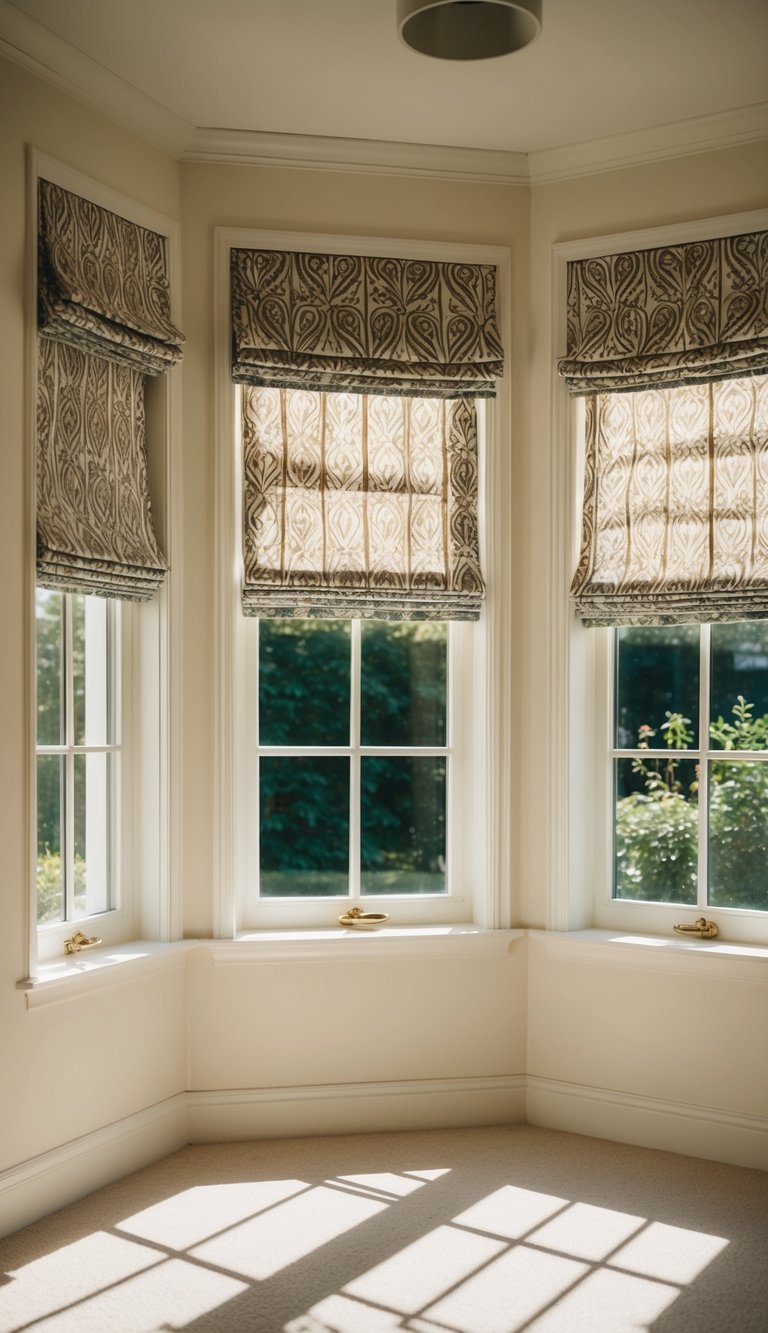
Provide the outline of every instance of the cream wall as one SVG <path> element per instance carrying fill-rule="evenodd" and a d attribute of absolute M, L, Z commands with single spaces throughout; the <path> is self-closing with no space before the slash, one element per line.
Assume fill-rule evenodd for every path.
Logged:
<path fill-rule="evenodd" d="M 25 174 L 26 143 L 174 218 L 179 214 L 179 167 L 174 161 L 15 66 L 0 62 L 0 175 L 3 203 L 0 209 L 0 402 L 2 406 L 2 484 L 0 488 L 0 599 L 4 619 L 0 668 L 0 836 L 3 912 L 0 933 L 0 1039 L 3 1057 L 0 1084 L 0 1170 L 178 1093 L 184 1086 L 185 982 L 182 970 L 30 1012 L 15 984 L 25 973 L 26 756 L 25 711 L 27 706 L 24 614 L 26 553 L 24 467 L 25 431 L 25 249 L 28 239 Z"/>
<path fill-rule="evenodd" d="M 215 961 L 204 949 L 194 956 L 190 970 L 190 1087 L 197 1090 L 252 1088 L 293 1088 L 318 1085 L 520 1075 L 525 1069 L 526 1013 L 525 940 L 492 956 L 477 954 L 384 958 L 367 956 L 365 939 L 344 958 L 280 960 L 247 965 L 230 958 Z M 243 1016 L 235 1024 L 226 1016 Z"/>

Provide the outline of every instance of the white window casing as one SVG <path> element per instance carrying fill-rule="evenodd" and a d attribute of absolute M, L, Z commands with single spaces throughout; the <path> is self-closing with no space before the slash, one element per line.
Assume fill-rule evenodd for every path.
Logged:
<path fill-rule="evenodd" d="M 510 327 L 510 254 L 503 248 L 376 238 L 222 229 L 217 229 L 215 266 L 216 412 L 216 587 L 214 935 L 229 940 L 247 928 L 332 926 L 344 908 L 338 901 L 261 901 L 256 909 L 247 905 L 257 851 L 252 833 L 256 817 L 256 749 L 247 739 L 255 735 L 257 628 L 241 615 L 241 489 L 237 395 L 230 376 L 229 250 L 242 247 L 495 264 L 502 339 Z M 476 625 L 452 624 L 449 639 L 449 745 L 461 761 L 462 777 L 452 775 L 446 833 L 453 867 L 453 888 L 445 895 L 404 900 L 410 895 L 388 898 L 381 908 L 391 914 L 390 924 L 472 921 L 486 928 L 507 928 L 510 923 L 510 811 L 499 804 L 509 800 L 509 642 L 510 632 L 507 504 L 510 473 L 510 391 L 508 366 L 494 402 L 478 404 L 481 445 L 480 493 L 481 551 L 488 592 L 484 613 Z M 365 899 L 377 911 L 381 899 Z M 453 701 L 463 700 L 459 715 Z"/>

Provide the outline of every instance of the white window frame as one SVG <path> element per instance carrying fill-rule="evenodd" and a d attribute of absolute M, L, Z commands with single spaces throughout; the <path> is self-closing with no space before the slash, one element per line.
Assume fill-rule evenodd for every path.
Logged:
<path fill-rule="evenodd" d="M 119 909 L 121 900 L 120 861 L 118 850 L 121 844 L 121 785 L 122 735 L 121 604 L 113 600 L 104 600 L 105 617 L 98 629 L 97 651 L 89 650 L 89 606 L 85 601 L 85 638 L 86 726 L 84 739 L 78 741 L 75 729 L 73 637 L 73 594 L 60 594 L 61 604 L 59 673 L 60 677 L 60 734 L 58 742 L 37 742 L 37 758 L 60 759 L 63 768 L 62 799 L 60 810 L 60 845 L 62 876 L 62 921 L 41 923 L 38 927 L 41 944 L 62 925 L 83 924 Z M 75 783 L 75 761 L 90 754 L 108 755 L 110 759 L 110 775 L 107 790 L 109 809 L 105 838 L 104 858 L 107 864 L 110 903 L 105 910 L 88 910 L 78 913 L 74 907 Z M 90 707 L 96 714 L 108 718 L 107 735 L 102 742 L 92 742 L 87 716 Z M 86 784 L 86 832 L 93 827 L 87 809 L 93 798 L 91 783 Z M 92 832 L 85 861 L 89 861 L 93 837 Z"/>
<path fill-rule="evenodd" d="M 26 621 L 28 871 L 26 893 L 25 984 L 37 980 L 39 964 L 65 956 L 64 941 L 78 929 L 102 940 L 105 948 L 139 938 L 168 942 L 182 936 L 180 885 L 182 881 L 181 792 L 182 677 L 180 572 L 182 567 L 180 418 L 181 414 L 181 378 L 177 367 L 158 379 L 145 381 L 149 481 L 153 500 L 153 516 L 160 545 L 171 568 L 157 596 L 148 604 L 122 603 L 120 618 L 120 711 L 122 717 L 120 799 L 116 819 L 120 840 L 116 871 L 118 897 L 113 910 L 37 927 L 36 668 L 35 590 L 36 586 L 36 469 L 38 180 L 46 179 L 167 238 L 173 320 L 179 321 L 181 262 L 178 223 L 31 147 L 27 154 L 26 449 L 26 558 L 24 570 Z"/>
<path fill-rule="evenodd" d="M 724 935 L 761 943 L 768 935 L 768 911 L 716 906 L 707 902 L 710 839 L 708 825 L 711 762 L 743 763 L 753 761 L 768 764 L 768 751 L 728 751 L 708 745 L 710 722 L 711 624 L 700 625 L 699 646 L 699 693 L 697 723 L 699 745 L 685 750 L 668 750 L 661 744 L 644 751 L 634 748 L 619 749 L 613 745 L 613 734 L 617 683 L 615 670 L 614 633 L 608 630 L 610 691 L 609 746 L 612 768 L 616 759 L 669 757 L 696 763 L 698 767 L 698 839 L 697 902 L 690 905 L 675 903 L 640 903 L 651 908 L 659 929 L 669 931 L 674 922 L 705 915 L 708 920 L 716 920 Z M 614 899 L 610 893 L 595 904 L 597 925 L 610 924 L 616 908 L 638 906 L 632 899 Z M 609 852 L 608 877 L 613 880 L 613 852 L 614 822 L 613 787 L 610 783 L 608 842 Z"/>
<path fill-rule="evenodd" d="M 550 505 L 551 527 L 549 676 L 551 697 L 548 743 L 551 790 L 547 928 L 562 931 L 597 928 L 670 936 L 675 922 L 691 921 L 702 912 L 717 923 L 725 941 L 768 942 L 768 913 L 747 910 L 636 902 L 613 898 L 613 710 L 612 630 L 583 626 L 573 611 L 568 591 L 579 556 L 584 456 L 584 412 L 582 399 L 571 399 L 557 369 L 557 360 L 565 354 L 568 263 L 588 258 L 710 239 L 768 228 L 768 209 L 558 244 L 552 247 L 551 359 L 552 363 Z"/>
<path fill-rule="evenodd" d="M 237 397 L 231 378 L 230 253 L 233 248 L 255 248 L 491 264 L 497 267 L 497 304 L 503 340 L 510 338 L 510 252 L 506 248 L 400 239 L 220 228 L 215 237 L 216 439 L 216 695 L 214 935 L 220 939 L 236 938 L 248 929 L 336 927 L 340 899 L 261 901 L 256 917 L 244 918 L 253 849 L 248 832 L 255 818 L 247 793 L 254 790 L 253 751 L 246 738 L 254 733 L 252 684 L 257 636 L 240 610 L 242 558 L 240 513 L 241 491 Z M 487 929 L 508 929 L 512 915 L 510 809 L 511 775 L 509 657 L 511 626 L 510 593 L 510 370 L 508 357 L 496 400 L 480 406 L 479 419 L 485 421 L 485 456 L 481 470 L 482 549 L 488 596 L 479 624 L 453 627 L 448 669 L 472 704 L 458 720 L 449 702 L 451 744 L 470 750 L 472 778 L 460 803 L 455 781 L 450 794 L 454 811 L 462 803 L 468 836 L 460 841 L 455 819 L 446 811 L 452 861 L 459 862 L 461 886 L 441 895 L 378 897 L 364 900 L 391 912 L 391 925 L 472 922 Z M 466 688 L 466 673 L 471 671 L 473 687 Z"/>

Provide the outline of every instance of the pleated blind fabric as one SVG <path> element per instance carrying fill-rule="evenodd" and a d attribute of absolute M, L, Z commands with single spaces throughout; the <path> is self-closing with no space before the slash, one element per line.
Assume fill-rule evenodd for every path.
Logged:
<path fill-rule="evenodd" d="M 724 238 L 587 259 L 568 264 L 567 350 L 558 367 L 572 393 L 613 392 L 694 384 L 768 372 L 768 230 Z"/>
<path fill-rule="evenodd" d="M 471 401 L 248 386 L 242 390 L 244 574 L 243 609 L 248 615 L 338 618 L 369 617 L 392 620 L 478 619 L 484 591 L 478 544 L 476 410 Z"/>
<path fill-rule="evenodd" d="M 233 377 L 238 384 L 436 398 L 489 397 L 495 393 L 495 379 L 502 374 L 503 352 L 497 327 L 494 266 L 246 249 L 234 249 L 231 254 Z"/>
<path fill-rule="evenodd" d="M 703 623 L 768 617 L 768 375 L 666 389 L 651 388 L 631 393 L 596 394 L 587 399 L 587 446 L 582 551 L 572 590 L 578 612 L 585 623 L 617 625 Z"/>
<path fill-rule="evenodd" d="M 37 438 L 37 578 L 41 586 L 139 601 L 151 599 L 168 568 L 154 535 L 147 481 L 143 376 L 161 374 L 180 359 L 183 337 L 171 322 L 166 239 L 43 179 L 39 183 L 39 235 Z"/>
<path fill-rule="evenodd" d="M 162 582 L 167 566 L 157 546 L 152 524 L 146 472 L 143 380 L 134 368 L 86 354 L 68 344 L 39 339 L 37 423 L 37 582 L 43 587 L 142 601 L 151 597 Z"/>
<path fill-rule="evenodd" d="M 170 321 L 170 302 L 166 238 L 43 179 L 39 183 L 39 334 L 136 368 L 149 375 L 161 374 L 181 358 L 183 336 Z"/>

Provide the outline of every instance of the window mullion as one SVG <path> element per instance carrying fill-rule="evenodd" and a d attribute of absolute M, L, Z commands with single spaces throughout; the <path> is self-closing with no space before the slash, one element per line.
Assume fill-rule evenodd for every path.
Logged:
<path fill-rule="evenodd" d="M 261 733 L 261 683 L 260 679 L 261 659 L 261 623 L 258 617 L 255 621 L 254 647 L 255 655 L 255 705 L 253 713 L 254 730 L 252 752 L 254 790 L 256 797 L 256 819 L 249 822 L 249 836 L 252 840 L 249 844 L 253 851 L 253 863 L 255 867 L 257 900 L 261 898 L 261 830 L 263 797 L 261 787 L 261 762 L 262 752 L 260 739 Z M 242 902 L 237 902 L 235 910 L 235 922 L 239 923 L 242 911 Z M 239 924 L 235 924 L 235 930 L 239 929 Z"/>
<path fill-rule="evenodd" d="M 350 626 L 350 745 L 351 749 L 350 766 L 349 870 L 349 892 L 352 899 L 360 899 L 361 815 L 361 763 L 360 748 L 361 726 L 361 621 L 352 619 Z"/>
<path fill-rule="evenodd" d="M 108 905 L 110 910 L 118 909 L 122 902 L 123 879 L 121 851 L 123 832 L 122 822 L 123 802 L 122 723 L 121 699 L 122 695 L 122 616 L 119 611 L 119 604 L 111 600 L 107 604 L 107 737 L 110 745 L 102 747 L 102 751 L 115 756 L 106 760 L 106 769 L 109 786 L 108 797 L 107 860 L 108 886 Z"/>
<path fill-rule="evenodd" d="M 63 614 L 64 712 L 65 743 L 66 749 L 64 767 L 64 831 L 62 853 L 62 864 L 64 884 L 64 921 L 70 921 L 74 915 L 74 852 L 75 830 L 74 791 L 74 687 L 73 612 L 72 595 L 63 594 Z"/>
<path fill-rule="evenodd" d="M 702 625 L 700 631 L 700 683 L 699 706 L 698 811 L 698 906 L 701 910 L 706 909 L 708 897 L 708 865 L 709 861 L 708 816 L 709 765 L 707 757 L 709 748 L 711 629 L 710 625 Z"/>

